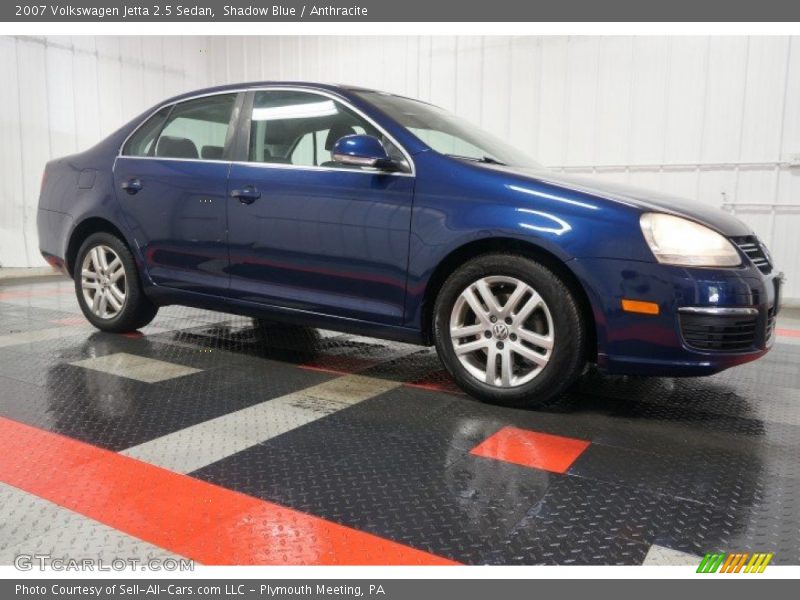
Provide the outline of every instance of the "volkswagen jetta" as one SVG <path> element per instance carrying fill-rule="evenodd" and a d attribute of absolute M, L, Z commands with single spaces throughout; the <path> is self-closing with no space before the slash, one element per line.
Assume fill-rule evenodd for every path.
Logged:
<path fill-rule="evenodd" d="M 681 376 L 707 375 L 762 356 L 771 346 L 781 280 L 765 247 L 745 224 L 720 210 L 651 192 L 568 177 L 547 170 L 501 140 L 428 103 L 362 88 L 303 83 L 255 83 L 206 89 L 172 98 L 147 111 L 85 152 L 49 162 L 44 173 L 38 215 L 40 246 L 47 260 L 73 277 L 79 303 L 87 319 L 102 331 L 123 332 L 141 328 L 153 319 L 160 305 L 181 304 L 421 344 L 434 344 L 445 367 L 463 388 L 481 400 L 529 407 L 550 400 L 571 384 L 589 361 L 611 373 Z"/>

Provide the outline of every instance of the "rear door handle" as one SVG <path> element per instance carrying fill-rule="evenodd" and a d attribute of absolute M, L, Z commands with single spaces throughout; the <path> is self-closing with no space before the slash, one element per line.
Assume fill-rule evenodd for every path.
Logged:
<path fill-rule="evenodd" d="M 134 194 L 141 190 L 143 186 L 142 182 L 137 178 L 132 178 L 122 182 L 121 187 L 124 190 L 129 194 Z"/>
<path fill-rule="evenodd" d="M 239 201 L 245 204 L 251 204 L 262 196 L 260 192 L 255 186 L 249 185 L 241 189 L 235 189 L 230 192 L 230 196 L 239 199 Z"/>

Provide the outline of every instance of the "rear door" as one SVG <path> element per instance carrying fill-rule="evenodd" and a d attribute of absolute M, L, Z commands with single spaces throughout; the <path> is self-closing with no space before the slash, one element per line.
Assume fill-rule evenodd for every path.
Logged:
<path fill-rule="evenodd" d="M 143 255 L 150 276 L 156 284 L 189 291 L 217 294 L 226 293 L 228 285 L 227 225 L 226 220 L 228 161 L 238 96 L 229 93 L 189 100 L 164 108 L 153 116 L 129 138 L 115 164 L 114 173 L 117 197 L 132 234 Z"/>

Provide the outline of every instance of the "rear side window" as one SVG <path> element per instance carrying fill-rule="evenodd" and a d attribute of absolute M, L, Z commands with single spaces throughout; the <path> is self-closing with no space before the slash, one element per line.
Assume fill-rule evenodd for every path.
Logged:
<path fill-rule="evenodd" d="M 169 106 L 161 109 L 149 119 L 129 138 L 124 147 L 122 154 L 128 156 L 148 156 L 154 147 L 154 143 L 166 120 L 172 108 L 173 107 Z"/>
<path fill-rule="evenodd" d="M 147 122 L 132 136 L 123 153 L 132 156 L 148 156 L 169 158 L 223 160 L 225 146 L 229 136 L 230 122 L 237 94 L 225 94 L 193 100 L 178 104 L 171 108 L 165 116 L 161 116 L 161 111 Z"/>

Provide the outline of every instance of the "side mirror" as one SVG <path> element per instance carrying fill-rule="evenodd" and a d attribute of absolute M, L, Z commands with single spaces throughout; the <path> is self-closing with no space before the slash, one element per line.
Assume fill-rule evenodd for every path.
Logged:
<path fill-rule="evenodd" d="M 345 165 L 374 168 L 389 171 L 397 170 L 395 163 L 390 159 L 382 143 L 376 137 L 363 134 L 343 136 L 334 145 L 332 154 L 335 162 Z"/>

